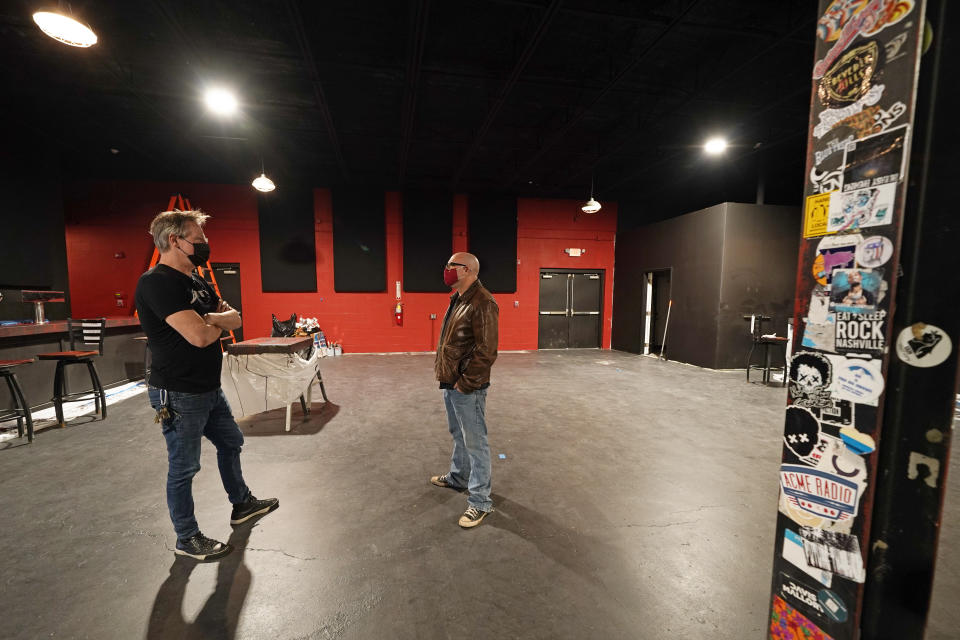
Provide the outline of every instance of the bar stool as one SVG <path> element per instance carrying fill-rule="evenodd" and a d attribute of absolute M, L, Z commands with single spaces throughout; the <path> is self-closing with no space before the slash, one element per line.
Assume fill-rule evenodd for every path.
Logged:
<path fill-rule="evenodd" d="M 57 362 L 54 384 L 54 394 L 53 401 L 55 405 L 57 420 L 61 428 L 66 426 L 63 413 L 63 403 L 93 399 L 95 403 L 95 414 L 100 414 L 102 419 L 106 419 L 106 406 L 105 393 L 92 358 L 103 355 L 103 347 L 106 319 L 67 319 L 70 351 L 37 354 L 39 360 L 52 360 Z M 93 388 L 82 392 L 66 393 L 65 367 L 73 364 L 86 364 L 90 375 Z M 88 350 L 77 350 L 78 346 L 84 346 Z"/>
<path fill-rule="evenodd" d="M 18 366 L 33 363 L 34 359 L 6 360 L 0 360 L 0 374 L 6 381 L 15 405 L 11 411 L 0 415 L 0 420 L 4 420 L 15 416 L 17 420 L 18 436 L 22 438 L 24 422 L 26 422 L 26 427 L 28 442 L 32 443 L 34 436 L 33 424 L 30 406 L 25 400 L 23 393 L 16 375 L 13 369 Z"/>
<path fill-rule="evenodd" d="M 783 375 L 782 386 L 786 386 L 787 373 L 786 354 L 786 349 L 788 338 L 784 337 L 771 336 L 767 337 L 763 336 L 762 326 L 763 322 L 771 320 L 770 316 L 755 315 L 753 316 L 744 316 L 744 320 L 748 319 L 752 322 L 751 347 L 747 358 L 746 369 L 747 381 L 750 382 L 750 372 L 755 369 L 763 370 L 762 383 L 768 384 L 772 370 L 776 369 L 781 371 Z M 781 367 L 771 367 L 771 347 L 777 350 L 782 349 L 785 364 Z M 758 346 L 762 347 L 764 352 L 764 362 L 762 366 L 752 364 L 754 351 Z"/>

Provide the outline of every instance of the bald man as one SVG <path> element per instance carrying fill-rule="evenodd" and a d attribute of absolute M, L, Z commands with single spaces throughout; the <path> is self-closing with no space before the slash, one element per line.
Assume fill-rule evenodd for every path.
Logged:
<path fill-rule="evenodd" d="M 457 523 L 464 528 L 471 528 L 480 524 L 493 507 L 491 499 L 491 465 L 485 418 L 485 404 L 491 368 L 497 357 L 498 331 L 498 307 L 495 300 L 478 279 L 480 265 L 476 257 L 468 253 L 455 253 L 444 267 L 444 281 L 453 291 L 441 329 L 435 361 L 435 373 L 443 394 L 453 446 L 449 472 L 429 479 L 431 483 L 440 487 L 469 491 L 467 508 Z"/>

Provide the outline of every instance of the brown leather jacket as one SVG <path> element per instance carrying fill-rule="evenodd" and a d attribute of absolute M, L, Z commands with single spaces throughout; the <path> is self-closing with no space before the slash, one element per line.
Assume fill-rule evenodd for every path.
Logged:
<path fill-rule="evenodd" d="M 479 389 L 490 380 L 490 370 L 497 357 L 498 339 L 498 322 L 499 310 L 496 301 L 480 282 L 476 281 L 461 296 L 451 311 L 440 337 L 435 360 L 436 379 L 442 383 L 460 383 L 460 387 L 468 392 Z"/>

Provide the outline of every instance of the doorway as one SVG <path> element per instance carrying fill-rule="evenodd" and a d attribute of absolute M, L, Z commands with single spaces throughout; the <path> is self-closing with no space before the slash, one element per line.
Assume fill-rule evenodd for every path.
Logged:
<path fill-rule="evenodd" d="M 602 313 L 604 270 L 572 270 L 542 269 L 540 275 L 538 349 L 601 348 Z"/>
<path fill-rule="evenodd" d="M 211 263 L 211 267 L 214 273 L 220 293 L 220 297 L 225 300 L 235 309 L 242 314 L 240 267 L 238 263 Z M 237 342 L 243 341 L 243 327 L 233 331 Z"/>
<path fill-rule="evenodd" d="M 662 352 L 668 317 L 669 303 L 671 299 L 671 268 L 646 272 L 644 276 L 646 283 L 644 298 L 645 319 L 643 329 L 643 355 L 655 354 L 659 356 Z"/>

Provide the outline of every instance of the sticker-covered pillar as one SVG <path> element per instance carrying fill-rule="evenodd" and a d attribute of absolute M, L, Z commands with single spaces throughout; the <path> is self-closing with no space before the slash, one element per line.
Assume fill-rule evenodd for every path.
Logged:
<path fill-rule="evenodd" d="M 956 131 L 944 121 L 957 111 L 937 104 L 934 85 L 946 77 L 936 63 L 938 37 L 925 27 L 925 0 L 822 0 L 819 5 L 805 176 L 805 201 L 795 300 L 796 347 L 789 368 L 768 637 L 778 639 L 922 638 L 932 576 L 957 374 L 958 312 L 958 226 L 945 181 L 949 152 L 957 148 Z M 888 623 L 896 605 L 915 614 L 894 633 Z M 932 12 L 942 12 L 942 1 L 928 1 Z"/>

